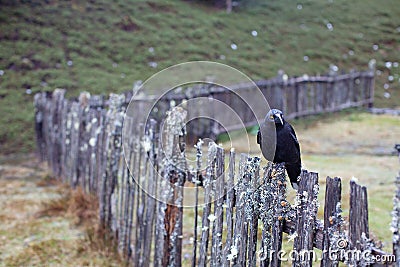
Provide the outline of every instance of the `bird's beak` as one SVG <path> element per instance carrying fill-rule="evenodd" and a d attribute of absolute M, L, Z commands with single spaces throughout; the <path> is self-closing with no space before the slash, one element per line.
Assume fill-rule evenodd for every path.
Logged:
<path fill-rule="evenodd" d="M 283 120 L 281 116 L 281 114 L 276 114 L 276 115 L 279 119 L 282 125 L 283 125 Z"/>

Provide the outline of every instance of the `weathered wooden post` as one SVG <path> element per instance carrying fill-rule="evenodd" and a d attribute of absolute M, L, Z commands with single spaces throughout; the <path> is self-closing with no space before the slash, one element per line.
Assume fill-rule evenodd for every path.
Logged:
<path fill-rule="evenodd" d="M 61 126 L 62 119 L 61 115 L 62 115 L 61 109 L 66 89 L 56 89 L 52 94 L 50 115 L 51 119 L 51 127 L 50 131 L 51 137 L 51 146 L 49 147 L 50 151 L 50 156 L 49 160 L 53 173 L 54 174 L 59 177 L 61 173 L 61 150 L 62 152 L 61 145 L 61 138 L 62 124 Z"/>
<path fill-rule="evenodd" d="M 296 104 L 297 102 L 297 110 L 299 115 L 300 115 L 307 111 L 307 85 L 305 82 L 301 81 L 296 83 L 296 90 L 298 90 L 296 93 L 298 98 Z"/>
<path fill-rule="evenodd" d="M 267 168 L 265 169 L 263 181 L 259 188 L 259 193 L 260 197 L 259 206 L 260 217 L 263 224 L 263 235 L 260 265 L 264 267 L 271 265 L 272 266 L 281 266 L 281 260 L 279 257 L 279 252 L 282 247 L 282 241 L 283 227 L 285 220 L 293 220 L 294 216 L 292 208 L 286 199 L 286 178 L 284 164 L 273 164 L 269 161 Z"/>
<path fill-rule="evenodd" d="M 336 74 L 334 73 L 330 74 L 334 77 L 328 77 L 327 85 L 326 90 L 325 107 L 325 111 L 335 110 L 333 109 L 335 108 L 334 95 L 336 82 L 335 80 Z"/>
<path fill-rule="evenodd" d="M 123 255 L 126 260 L 126 264 L 129 265 L 132 256 L 131 243 L 132 229 L 134 213 L 136 191 L 137 185 L 135 181 L 136 177 L 135 171 L 136 167 L 135 162 L 138 157 L 136 149 L 136 144 L 138 138 L 134 138 L 138 135 L 135 131 L 134 122 L 133 118 L 129 116 L 125 116 L 124 123 L 125 134 L 127 135 L 125 141 L 124 154 L 126 158 L 126 175 L 127 173 L 126 186 L 125 208 L 124 229 L 125 227 L 123 240 L 121 245 L 123 249 Z"/>
<path fill-rule="evenodd" d="M 139 169 L 140 173 L 138 181 L 140 189 L 140 197 L 138 203 L 137 219 L 139 223 L 137 227 L 139 236 L 136 241 L 136 246 L 137 260 L 137 266 L 145 266 L 148 255 L 146 255 L 148 252 L 144 250 L 147 242 L 150 241 L 145 239 L 145 234 L 147 226 L 146 215 L 148 211 L 148 204 L 149 194 L 147 190 L 149 183 L 154 183 L 149 180 L 148 172 L 150 159 L 149 154 L 151 147 L 151 142 L 149 138 L 148 133 L 147 125 L 144 125 L 145 129 L 145 135 L 141 137 L 140 147 L 141 157 L 141 161 L 139 164 Z"/>
<path fill-rule="evenodd" d="M 136 212 L 136 223 L 137 227 L 135 227 L 135 241 L 134 262 L 134 266 L 140 266 L 143 259 L 142 255 L 143 255 L 142 245 L 143 241 L 143 226 L 144 222 L 145 198 L 145 192 L 142 187 L 146 178 L 143 171 L 142 165 L 146 164 L 145 154 L 143 145 L 141 145 L 140 138 L 136 138 L 137 156 L 134 169 L 134 174 L 136 182 L 137 193 Z M 142 122 L 140 122 L 137 131 L 139 137 L 142 133 L 142 127 L 144 127 Z M 159 250 L 156 245 L 156 251 L 160 251 Z"/>
<path fill-rule="evenodd" d="M 79 146 L 79 127 L 80 123 L 79 118 L 79 112 L 80 104 L 74 100 L 71 105 L 70 117 L 67 122 L 67 126 L 70 130 L 68 142 L 69 148 L 70 153 L 68 161 L 68 176 L 70 181 L 70 185 L 74 188 L 78 185 L 78 171 L 77 171 L 79 164 L 78 160 Z"/>
<path fill-rule="evenodd" d="M 158 144 L 158 133 L 156 132 L 157 126 L 156 128 L 157 122 L 152 119 L 149 122 L 149 126 L 147 136 L 147 140 L 151 144 L 145 149 L 149 149 L 146 152 L 149 159 L 149 174 L 147 178 L 148 181 L 147 186 L 147 192 L 146 196 L 147 200 L 145 217 L 146 223 L 144 230 L 143 241 L 144 241 L 143 252 L 144 250 L 143 259 L 143 266 L 145 267 L 150 266 L 150 253 L 154 230 L 154 217 L 156 213 L 156 198 L 155 200 L 156 187 L 158 179 L 157 153 L 156 149 Z"/>
<path fill-rule="evenodd" d="M 228 259 L 234 262 L 234 266 L 255 266 L 256 262 L 256 241 L 258 221 L 258 210 L 256 206 L 258 202 L 258 192 L 256 189 L 259 181 L 259 174 L 260 158 L 257 157 L 251 158 L 244 154 L 241 154 L 239 169 L 239 180 L 236 189 L 236 216 L 233 239 L 233 244 Z"/>
<path fill-rule="evenodd" d="M 250 176 L 249 183 L 250 187 L 247 190 L 248 197 L 246 202 L 246 219 L 248 222 L 248 241 L 247 262 L 246 266 L 256 266 L 257 259 L 256 255 L 257 247 L 258 223 L 258 219 L 259 211 L 256 207 L 259 201 L 259 193 L 257 189 L 260 179 L 259 171 L 260 165 L 260 157 L 255 157 L 250 160 L 248 160 L 245 171 L 245 175 Z"/>
<path fill-rule="evenodd" d="M 98 153 L 101 145 L 101 137 L 102 131 L 101 118 L 101 114 L 104 104 L 104 100 L 103 96 L 99 95 L 94 95 L 89 100 L 90 105 L 89 116 L 90 126 L 87 130 L 90 137 L 88 141 L 88 159 L 89 167 L 87 170 L 87 176 L 89 180 L 88 188 L 90 193 L 96 193 L 98 186 L 97 186 L 99 174 L 97 173 L 99 164 L 100 166 L 99 157 L 102 153 Z"/>
<path fill-rule="evenodd" d="M 43 125 L 44 121 L 45 109 L 45 105 L 46 93 L 42 92 L 35 94 L 34 98 L 35 114 L 35 128 L 37 147 L 37 152 L 41 161 L 43 161 L 46 159 L 45 152 L 45 141 Z"/>
<path fill-rule="evenodd" d="M 62 116 L 61 121 L 62 119 L 61 128 L 62 126 L 61 133 L 61 156 L 60 160 L 61 164 L 61 174 L 62 182 L 64 183 L 68 183 L 68 181 L 69 177 L 67 176 L 68 170 L 68 165 L 70 142 L 70 132 L 71 130 L 68 124 L 70 116 L 70 112 L 71 104 L 70 100 L 64 99 L 62 103 L 61 112 Z"/>
<path fill-rule="evenodd" d="M 232 11 L 232 0 L 226 0 L 226 9 L 227 13 L 231 13 Z"/>
<path fill-rule="evenodd" d="M 230 152 L 229 163 L 229 171 L 225 190 L 226 192 L 226 205 L 227 205 L 226 209 L 227 233 L 224 251 L 223 252 L 223 257 L 222 262 L 223 266 L 230 266 L 231 261 L 228 257 L 232 244 L 233 226 L 234 228 L 233 219 L 234 197 L 235 192 L 234 188 L 235 166 L 235 153 L 233 147 Z"/>
<path fill-rule="evenodd" d="M 118 206 L 118 215 L 117 219 L 118 233 L 118 251 L 122 257 L 126 257 L 126 244 L 127 226 L 127 222 L 128 206 L 130 202 L 129 197 L 129 184 L 130 186 L 129 179 L 130 179 L 129 175 L 129 171 L 125 164 L 129 164 L 130 158 L 130 154 L 128 150 L 124 150 L 123 158 L 120 163 L 120 177 L 118 183 L 119 183 L 118 188 L 119 189 L 117 202 Z M 124 118 L 124 127 L 130 128 L 131 120 Z M 125 138 L 125 142 L 129 142 L 126 140 Z"/>
<path fill-rule="evenodd" d="M 338 266 L 339 262 L 339 258 L 329 257 L 330 253 L 330 250 L 335 250 L 341 246 L 338 242 L 346 243 L 346 240 L 342 237 L 340 235 L 341 228 L 343 224 L 343 220 L 341 216 L 341 179 L 337 177 L 333 179 L 327 176 L 326 183 L 325 203 L 324 212 L 324 217 L 323 248 L 322 250 L 324 254 L 321 263 L 321 267 L 325 267 Z"/>
<path fill-rule="evenodd" d="M 213 216 L 210 217 L 211 211 L 211 206 L 213 191 L 214 193 L 213 187 L 213 183 L 215 175 L 215 167 L 216 149 L 216 145 L 210 142 L 208 150 L 206 174 L 203 178 L 204 194 L 204 205 L 202 219 L 202 229 L 200 243 L 200 252 L 198 266 L 206 266 L 208 255 L 208 250 L 210 227 L 210 218 L 213 218 Z"/>
<path fill-rule="evenodd" d="M 294 250 L 298 252 L 292 264 L 293 267 L 307 267 L 312 266 L 313 257 L 316 256 L 311 252 L 313 251 L 314 231 L 316 216 L 318 208 L 318 201 L 317 197 L 319 192 L 318 177 L 318 173 L 308 172 L 303 170 L 301 174 L 301 178 L 298 191 L 296 197 L 297 214 L 296 231 L 296 236 L 294 240 Z"/>
<path fill-rule="evenodd" d="M 369 98 L 368 108 L 373 108 L 374 104 L 375 83 L 375 75 L 376 65 L 376 61 L 377 60 L 373 59 L 369 61 L 369 73 L 368 71 L 369 79 L 369 90 L 368 94 Z"/>
<path fill-rule="evenodd" d="M 202 149 L 203 142 L 200 138 L 199 140 L 194 147 L 196 148 L 196 175 L 193 181 L 195 185 L 195 197 L 194 218 L 194 229 L 193 246 L 192 263 L 192 267 L 195 267 L 197 263 L 197 239 L 198 233 L 197 235 L 198 229 L 198 204 L 199 188 L 201 171 L 202 163 L 202 154 L 203 156 Z"/>
<path fill-rule="evenodd" d="M 95 150 L 96 156 L 96 167 L 95 171 L 96 175 L 96 181 L 95 183 L 97 196 L 98 194 L 100 208 L 101 204 L 102 195 L 101 195 L 103 188 L 103 180 L 106 167 L 106 159 L 107 154 L 106 151 L 108 148 L 108 134 L 106 133 L 107 123 L 107 109 L 101 109 L 98 114 L 98 127 L 97 132 L 98 130 L 97 141 L 97 146 Z M 100 209 L 100 214 L 103 209 Z"/>
<path fill-rule="evenodd" d="M 350 249 L 364 252 L 368 249 L 369 237 L 368 211 L 367 187 L 358 185 L 354 180 L 350 180 L 350 201 L 349 224 L 349 229 Z M 373 263 L 372 253 L 368 253 L 372 258 L 360 257 L 355 257 L 352 255 L 350 255 L 349 259 L 344 259 L 351 264 L 363 266 L 365 266 L 368 264 Z"/>
<path fill-rule="evenodd" d="M 118 237 L 118 232 L 117 221 L 118 217 L 117 210 L 117 201 L 119 190 L 119 183 L 120 165 L 122 154 L 122 128 L 123 124 L 124 112 L 123 106 L 125 101 L 125 97 L 123 94 L 119 95 L 110 94 L 110 115 L 112 116 L 110 138 L 111 141 L 109 149 L 111 154 L 111 157 L 108 162 L 108 186 L 106 192 L 107 205 L 108 213 L 106 219 L 107 224 L 110 228 L 114 235 L 114 238 Z"/>
<path fill-rule="evenodd" d="M 232 261 L 234 266 L 244 266 L 245 264 L 246 249 L 247 243 L 247 232 L 245 237 L 243 237 L 244 229 L 245 225 L 244 220 L 245 222 L 245 190 L 246 190 L 244 178 L 249 178 L 244 176 L 244 167 L 247 160 L 247 155 L 241 153 L 239 164 L 239 173 L 238 182 L 235 188 L 235 204 L 236 208 L 235 221 L 232 245 L 230 250 L 230 254 L 228 255 L 228 259 Z"/>
<path fill-rule="evenodd" d="M 118 239 L 118 250 L 121 256 L 126 257 L 129 252 L 126 248 L 128 229 L 127 231 L 128 217 L 128 211 L 130 203 L 129 194 L 130 186 L 131 184 L 128 167 L 130 163 L 132 154 L 130 150 L 130 145 L 124 147 L 124 152 L 123 157 L 121 154 L 120 171 L 118 178 L 118 184 L 117 201 L 118 209 L 117 217 Z M 124 141 L 127 144 L 131 143 L 129 137 L 133 134 L 132 127 L 132 121 L 131 117 L 126 116 L 124 119 L 124 125 L 123 130 L 125 130 L 124 134 L 129 135 L 125 137 Z"/>
<path fill-rule="evenodd" d="M 91 123 L 88 118 L 88 114 L 90 106 L 89 103 L 91 95 L 87 92 L 81 92 L 79 96 L 79 104 L 80 104 L 78 117 L 79 119 L 79 146 L 77 158 L 78 163 L 77 168 L 77 172 L 78 182 L 80 186 L 81 186 L 83 190 L 87 190 L 86 186 L 88 181 L 87 171 L 89 167 L 89 159 L 88 155 L 89 147 L 89 134 L 88 127 Z"/>
<path fill-rule="evenodd" d="M 215 181 L 215 191 L 214 214 L 213 227 L 212 229 L 213 233 L 211 253 L 211 266 L 222 266 L 222 242 L 223 220 L 223 208 L 225 192 L 224 187 L 225 182 L 224 165 L 224 152 L 223 148 L 218 146 L 216 149 L 216 161 L 215 166 L 216 170 Z"/>
<path fill-rule="evenodd" d="M 144 156 L 143 147 L 141 144 L 140 135 L 143 134 L 142 129 L 144 127 L 142 122 L 137 123 L 131 116 L 125 118 L 129 120 L 133 120 L 137 124 L 132 131 L 134 131 L 135 135 L 133 138 L 131 146 L 133 150 L 134 156 L 133 162 L 131 167 L 132 183 L 134 194 L 133 206 L 131 212 L 133 217 L 136 217 L 135 222 L 134 232 L 135 240 L 133 246 L 134 246 L 134 250 L 132 254 L 133 266 L 139 266 L 140 262 L 142 259 L 142 250 L 143 234 L 142 227 L 144 216 L 144 209 L 143 194 L 145 194 L 144 190 L 142 190 L 142 181 L 147 177 L 143 177 L 142 172 L 142 165 Z"/>
<path fill-rule="evenodd" d="M 182 107 L 175 107 L 167 113 L 167 117 L 165 121 L 165 131 L 163 132 L 164 160 L 163 178 L 159 186 L 159 196 L 161 200 L 159 204 L 157 223 L 163 225 L 157 225 L 157 242 L 161 242 L 163 245 L 162 251 L 156 251 L 154 266 L 181 266 L 182 238 L 183 192 L 183 188 L 186 178 L 185 137 L 185 122 L 187 113 Z"/>
<path fill-rule="evenodd" d="M 271 187 L 271 180 L 272 164 L 270 161 L 264 169 L 263 181 L 262 182 L 259 189 L 259 198 L 260 200 L 258 206 L 261 220 L 263 224 L 262 236 L 262 240 L 260 258 L 260 267 L 267 267 L 270 265 L 271 251 L 272 238 L 271 233 L 271 229 L 273 221 L 274 215 L 271 209 L 272 204 L 273 200 L 273 191 Z"/>
<path fill-rule="evenodd" d="M 107 228 L 111 228 L 113 220 L 112 207 L 112 199 L 118 174 L 119 162 L 122 150 L 122 137 L 121 139 L 122 132 L 123 112 L 121 108 L 124 102 L 124 96 L 122 95 L 111 94 L 109 101 L 109 109 L 107 113 L 107 121 L 105 122 L 106 140 L 104 144 L 105 145 L 104 156 L 106 167 L 101 179 L 100 194 L 100 220 Z"/>
<path fill-rule="evenodd" d="M 279 257 L 279 252 L 282 248 L 282 243 L 283 225 L 285 220 L 293 220 L 294 216 L 289 203 L 286 199 L 287 197 L 286 192 L 287 188 L 286 175 L 285 171 L 284 164 L 272 164 L 272 168 L 269 179 L 269 184 L 267 183 L 269 190 L 272 195 L 272 201 L 271 206 L 272 214 L 271 249 L 274 253 L 272 254 L 271 261 L 271 266 L 275 267 L 281 265 L 281 260 Z"/>
<path fill-rule="evenodd" d="M 399 266 L 400 264 L 400 171 L 395 181 L 396 187 L 396 191 L 395 195 L 393 199 L 393 203 L 394 207 L 393 206 L 392 218 L 391 229 L 393 233 L 393 254 L 397 260 L 397 266 Z M 400 160 L 400 144 L 395 144 L 395 148 L 397 151 Z"/>

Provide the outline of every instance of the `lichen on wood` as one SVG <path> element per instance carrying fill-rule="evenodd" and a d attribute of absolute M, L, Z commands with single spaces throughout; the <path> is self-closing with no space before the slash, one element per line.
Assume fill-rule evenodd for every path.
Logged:
<path fill-rule="evenodd" d="M 279 265 L 280 261 L 277 256 L 277 252 L 281 250 L 283 227 L 284 222 L 293 220 L 294 216 L 294 211 L 287 199 L 287 186 L 284 163 L 276 164 L 269 162 L 267 166 L 264 170 L 263 180 L 258 188 L 260 199 L 258 203 L 258 208 L 260 212 L 260 218 L 263 223 L 263 235 L 262 246 L 259 252 L 262 266 L 268 266 L 271 259 L 271 266 Z M 270 252 L 274 250 L 274 254 Z"/>
<path fill-rule="evenodd" d="M 393 234 L 393 254 L 395 255 L 396 259 L 400 259 L 400 171 L 395 182 L 396 187 L 396 191 L 395 195 L 393 199 L 393 208 L 392 215 L 391 230 Z M 400 155 L 400 149 L 399 151 L 399 157 Z"/>

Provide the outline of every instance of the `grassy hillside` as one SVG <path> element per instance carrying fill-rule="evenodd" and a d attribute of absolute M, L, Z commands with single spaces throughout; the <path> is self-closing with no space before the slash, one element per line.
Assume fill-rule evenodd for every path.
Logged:
<path fill-rule="evenodd" d="M 288 0 L 272 1 L 251 0 L 249 5 L 237 9 L 232 14 L 190 1 L 170 0 L 132 1 L 45 1 L 11 1 L 0 1 L 0 149 L 2 153 L 27 151 L 33 149 L 33 93 L 42 90 L 52 90 L 57 87 L 66 88 L 69 95 L 74 95 L 83 90 L 98 93 L 120 92 L 131 89 L 135 80 L 145 80 L 153 74 L 173 64 L 194 60 L 209 60 L 221 62 L 237 68 L 254 79 L 274 77 L 279 69 L 283 69 L 290 75 L 325 73 L 331 63 L 343 70 L 368 68 L 369 59 L 376 58 L 378 71 L 376 99 L 378 106 L 398 106 L 400 98 L 400 55 L 400 7 L 397 0 L 363 0 L 347 1 L 343 0 L 295 1 Z M 389 99 L 384 98 L 384 83 L 390 95 Z M 234 43 L 238 49 L 232 49 Z"/>

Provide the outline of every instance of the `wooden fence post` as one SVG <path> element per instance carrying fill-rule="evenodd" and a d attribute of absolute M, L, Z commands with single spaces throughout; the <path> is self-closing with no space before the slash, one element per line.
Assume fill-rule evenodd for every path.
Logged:
<path fill-rule="evenodd" d="M 393 254 L 396 258 L 399 263 L 400 261 L 400 171 L 395 182 L 396 186 L 396 190 L 395 195 L 393 199 L 393 206 L 394 204 L 392 215 L 392 220 L 391 229 L 393 233 Z M 400 160 L 400 144 L 397 144 L 395 147 L 398 153 L 399 158 Z"/>
<path fill-rule="evenodd" d="M 250 187 L 248 192 L 249 196 L 247 204 L 247 209 L 249 214 L 247 214 L 247 218 L 249 222 L 249 234 L 247 262 L 247 266 L 256 266 L 257 260 L 257 244 L 258 228 L 258 224 L 259 210 L 256 208 L 259 201 L 259 196 L 258 185 L 260 181 L 260 173 L 259 175 L 260 167 L 260 157 L 254 157 L 251 162 L 248 160 L 247 171 L 250 178 Z"/>
<path fill-rule="evenodd" d="M 318 208 L 318 201 L 317 197 L 319 192 L 318 177 L 318 173 L 308 172 L 303 170 L 301 174 L 301 178 L 298 191 L 296 197 L 297 214 L 296 231 L 296 236 L 294 240 L 294 250 L 297 251 L 297 256 L 293 261 L 292 267 L 305 267 L 312 266 L 313 257 L 316 256 L 311 252 L 313 251 L 314 231 L 316 216 Z"/>
<path fill-rule="evenodd" d="M 262 237 L 261 251 L 260 256 L 260 267 L 268 267 L 270 264 L 271 252 L 272 236 L 271 234 L 273 218 L 274 215 L 271 209 L 272 204 L 273 200 L 273 192 L 271 189 L 271 182 L 272 163 L 268 161 L 268 165 L 264 169 L 263 181 L 262 182 L 259 189 L 259 197 L 260 201 L 258 205 L 259 207 L 260 218 L 263 224 Z"/>
<path fill-rule="evenodd" d="M 51 137 L 50 156 L 49 160 L 53 173 L 54 174 L 59 177 L 61 174 L 61 143 L 62 119 L 61 115 L 62 115 L 61 109 L 66 89 L 57 89 L 53 92 L 52 97 L 50 114 L 51 118 Z"/>
<path fill-rule="evenodd" d="M 232 244 L 233 226 L 234 226 L 233 222 L 234 212 L 233 214 L 234 200 L 234 195 L 235 193 L 234 188 L 235 166 L 235 153 L 233 148 L 230 152 L 229 163 L 229 171 L 225 190 L 226 192 L 226 216 L 227 232 L 226 241 L 223 253 L 223 257 L 222 262 L 223 266 L 230 266 L 231 261 L 228 257 Z"/>
<path fill-rule="evenodd" d="M 368 108 L 373 108 L 374 104 L 375 83 L 375 78 L 376 62 L 375 60 L 370 60 L 369 65 L 369 73 L 368 71 L 369 77 L 369 90 L 368 94 L 369 98 Z"/>
<path fill-rule="evenodd" d="M 281 260 L 278 256 L 282 246 L 283 222 L 288 219 L 291 220 L 290 213 L 290 205 L 286 198 L 286 193 L 287 185 L 284 164 L 273 164 L 272 169 L 270 175 L 271 175 L 268 186 L 270 191 L 272 194 L 272 203 L 271 207 L 273 214 L 271 226 L 272 226 L 271 237 L 271 249 L 274 253 L 272 254 L 271 261 L 271 266 L 275 267 L 281 265 Z"/>
<path fill-rule="evenodd" d="M 211 266 L 222 266 L 222 243 L 223 221 L 223 208 L 225 193 L 224 187 L 225 183 L 224 165 L 224 151 L 222 147 L 216 146 L 216 161 L 215 163 L 216 173 L 214 181 L 215 183 L 215 192 L 214 213 L 213 228 L 212 230 L 213 234 L 212 238 L 211 259 Z"/>
<path fill-rule="evenodd" d="M 286 220 L 293 220 L 294 215 L 292 209 L 286 199 L 286 177 L 284 164 L 276 164 L 268 163 L 266 170 L 265 168 L 263 183 L 260 185 L 259 192 L 260 197 L 259 206 L 260 217 L 263 223 L 263 235 L 260 265 L 264 267 L 271 265 L 272 266 L 280 266 L 281 264 L 280 254 L 279 253 L 282 247 L 282 243 L 283 225 Z"/>
<path fill-rule="evenodd" d="M 357 184 L 354 180 L 350 180 L 350 201 L 349 224 L 349 229 L 350 249 L 352 250 L 365 251 L 365 243 L 369 241 L 368 211 L 368 207 L 367 190 L 365 186 L 361 186 Z M 368 263 L 372 263 L 372 259 L 361 258 L 350 255 L 351 257 L 345 260 L 351 264 L 359 265 L 364 266 Z"/>
<path fill-rule="evenodd" d="M 89 139 L 88 126 L 91 122 L 88 119 L 88 114 L 90 107 L 89 103 L 90 97 L 90 93 L 86 92 L 81 92 L 79 96 L 79 104 L 80 104 L 78 117 L 79 119 L 79 135 L 78 137 L 79 141 L 79 145 L 78 154 L 76 157 L 78 162 L 77 167 L 77 176 L 79 184 L 83 190 L 87 190 L 86 185 L 87 187 L 87 182 L 88 178 L 87 174 L 87 170 L 89 166 L 89 159 L 88 155 L 89 147 Z"/>
<path fill-rule="evenodd" d="M 69 162 L 68 166 L 69 170 L 68 176 L 70 181 L 70 185 L 74 188 L 78 185 L 78 180 L 77 169 L 79 164 L 78 160 L 79 146 L 79 124 L 80 126 L 79 117 L 79 103 L 74 101 L 71 105 L 71 112 L 69 123 L 70 131 L 69 145 L 70 147 L 70 153 L 68 161 Z"/>
<path fill-rule="evenodd" d="M 135 201 L 138 189 L 136 173 L 136 161 L 139 156 L 138 154 L 137 146 L 138 138 L 133 138 L 133 136 L 138 136 L 138 132 L 135 132 L 136 127 L 135 127 L 133 118 L 129 116 L 125 116 L 124 123 L 125 124 L 124 128 L 125 132 L 123 133 L 130 136 L 125 136 L 124 142 L 124 151 L 126 159 L 127 165 L 127 186 L 126 201 L 127 201 L 125 209 L 126 214 L 125 223 L 126 231 L 125 240 L 123 241 L 124 247 L 124 257 L 125 255 L 127 266 L 130 263 L 132 254 L 131 244 L 132 240 L 132 229 L 134 213 Z"/>
<path fill-rule="evenodd" d="M 343 223 L 343 220 L 341 216 L 341 179 L 337 177 L 333 179 L 327 176 L 326 183 L 325 201 L 324 214 L 324 230 L 322 256 L 321 267 L 325 267 L 338 266 L 339 259 L 333 259 L 330 255 L 330 249 L 335 249 L 339 246 L 338 242 L 346 242 L 346 239 L 341 240 L 340 233 L 341 227 Z"/>
<path fill-rule="evenodd" d="M 45 108 L 45 101 L 46 93 L 42 92 L 38 93 L 36 93 L 34 97 L 35 115 L 35 130 L 36 136 L 37 152 L 39 156 L 39 160 L 43 162 L 46 158 L 45 153 L 45 144 L 43 124 L 44 124 Z"/>
<path fill-rule="evenodd" d="M 239 164 L 239 174 L 238 181 L 235 187 L 235 202 L 236 210 L 234 230 L 233 237 L 233 244 L 228 258 L 232 261 L 234 266 L 245 266 L 245 259 L 247 243 L 247 238 L 243 236 L 245 224 L 245 195 L 246 185 L 245 178 L 249 178 L 244 176 L 244 167 L 247 160 L 247 155 L 241 153 Z"/>
<path fill-rule="evenodd" d="M 109 105 L 111 118 L 112 118 L 111 125 L 110 139 L 111 141 L 109 149 L 111 154 L 108 163 L 108 185 L 106 190 L 107 194 L 106 197 L 107 201 L 107 205 L 108 215 L 106 218 L 107 225 L 109 226 L 114 235 L 114 237 L 117 241 L 119 231 L 117 224 L 118 217 L 117 200 L 120 186 L 119 179 L 122 156 L 122 130 L 124 115 L 124 111 L 123 107 L 125 100 L 124 95 L 110 94 L 110 101 Z"/>
<path fill-rule="evenodd" d="M 234 260 L 234 265 L 241 266 L 255 266 L 256 262 L 256 241 L 258 221 L 258 210 L 256 206 L 258 202 L 258 193 L 257 188 L 259 177 L 260 158 L 257 157 L 251 158 L 241 153 L 240 166 L 239 164 L 240 171 L 238 184 L 236 190 L 236 208 L 237 206 L 236 214 L 235 227 L 233 239 L 234 244 L 231 249 L 231 254 L 228 256 L 230 260 Z"/>
<path fill-rule="evenodd" d="M 104 125 L 105 129 L 105 143 L 103 144 L 104 148 L 104 159 L 105 168 L 101 178 L 100 195 L 100 215 L 101 221 L 106 228 L 111 228 L 113 220 L 112 207 L 112 196 L 114 192 L 116 181 L 118 175 L 119 161 L 122 149 L 121 145 L 121 141 L 123 113 L 121 109 L 123 104 L 124 100 L 122 95 L 111 94 L 109 101 L 109 109 L 106 116 L 106 120 Z"/>
<path fill-rule="evenodd" d="M 101 130 L 102 131 L 100 123 L 100 112 L 102 111 L 96 110 L 90 103 L 90 109 L 88 114 L 89 118 L 89 126 L 87 130 L 87 134 L 89 135 L 88 140 L 88 166 L 87 170 L 88 184 L 88 191 L 92 193 L 97 192 L 97 175 L 96 171 L 99 163 L 97 160 L 97 154 L 98 148 L 101 144 L 99 138 Z M 96 98 L 99 96 L 93 96 Z"/>
<path fill-rule="evenodd" d="M 202 164 L 202 149 L 203 141 L 200 139 L 195 146 L 196 150 L 196 175 L 194 180 L 193 181 L 195 185 L 195 197 L 194 218 L 194 230 L 193 245 L 192 266 L 193 267 L 195 267 L 197 263 L 197 242 L 198 242 L 197 238 L 198 234 L 197 235 L 198 229 L 198 207 L 199 185 L 201 182 L 200 180 Z"/>
<path fill-rule="evenodd" d="M 157 156 L 156 150 L 158 142 L 158 133 L 156 132 L 157 124 L 155 120 L 151 119 L 149 123 L 148 136 L 148 141 L 150 141 L 150 149 L 146 152 L 149 158 L 149 171 L 146 196 L 147 203 L 146 208 L 145 218 L 146 222 L 144 231 L 143 240 L 144 245 L 143 246 L 143 266 L 145 267 L 150 266 L 150 253 L 154 230 L 154 216 L 156 213 L 156 201 L 155 196 L 158 177 Z"/>
<path fill-rule="evenodd" d="M 135 163 L 134 172 L 136 183 L 137 192 L 136 213 L 135 241 L 134 266 L 140 266 L 142 259 L 143 252 L 142 248 L 143 236 L 144 212 L 145 208 L 145 192 L 142 187 L 143 187 L 146 179 L 142 165 L 147 165 L 146 164 L 147 159 L 144 158 L 145 154 L 143 145 L 141 144 L 140 135 L 143 127 L 144 127 L 143 123 L 139 123 L 137 132 L 139 138 L 136 138 L 137 154 L 137 158 Z"/>
<path fill-rule="evenodd" d="M 118 250 L 121 256 L 127 259 L 128 251 L 126 247 L 128 231 L 127 227 L 128 223 L 128 215 L 129 205 L 131 201 L 129 197 L 130 193 L 130 179 L 129 168 L 132 154 L 129 147 L 124 146 L 124 152 L 123 156 L 124 158 L 121 162 L 121 177 L 119 187 L 119 197 L 118 202 L 119 208 L 119 214 L 117 224 L 119 229 L 118 232 Z M 124 122 L 124 129 L 130 129 L 132 121 L 129 117 L 125 117 Z M 123 140 L 128 143 L 130 142 L 129 137 Z M 128 130 L 128 133 L 131 133 L 130 130 Z M 123 134 L 127 132 L 125 131 Z"/>
<path fill-rule="evenodd" d="M 186 179 L 186 165 L 184 141 L 185 135 L 185 123 L 187 112 L 180 107 L 175 107 L 167 113 L 167 117 L 165 121 L 165 130 L 163 134 L 164 141 L 164 159 L 163 180 L 161 183 L 160 190 L 162 202 L 159 203 L 158 217 L 163 217 L 163 229 L 158 231 L 164 235 L 159 237 L 163 243 L 162 254 L 158 253 L 156 257 L 156 265 L 161 261 L 161 266 L 181 266 L 182 238 L 183 192 L 183 186 Z M 160 224 L 156 227 L 162 227 Z"/>
<path fill-rule="evenodd" d="M 200 242 L 200 250 L 199 261 L 198 265 L 202 267 L 206 266 L 207 261 L 208 257 L 208 250 L 210 227 L 210 218 L 214 218 L 212 216 L 210 217 L 211 212 L 211 208 L 212 196 L 214 192 L 213 187 L 213 183 L 215 175 L 215 169 L 216 147 L 217 147 L 215 143 L 209 143 L 208 153 L 207 160 L 206 174 L 203 178 L 204 194 L 204 205 L 202 219 L 202 230 Z"/>
<path fill-rule="evenodd" d="M 61 130 L 61 156 L 60 160 L 61 164 L 61 174 L 62 182 L 64 183 L 68 183 L 68 181 L 69 177 L 67 176 L 68 170 L 67 163 L 69 158 L 70 138 L 70 132 L 71 130 L 68 124 L 69 118 L 70 118 L 70 114 L 71 102 L 66 99 L 65 98 L 61 104 L 62 105 L 61 110 L 62 115 L 61 121 L 62 119 L 61 125 L 62 129 Z"/>
<path fill-rule="evenodd" d="M 226 9 L 227 13 L 231 13 L 232 11 L 232 0 L 226 0 Z"/>

